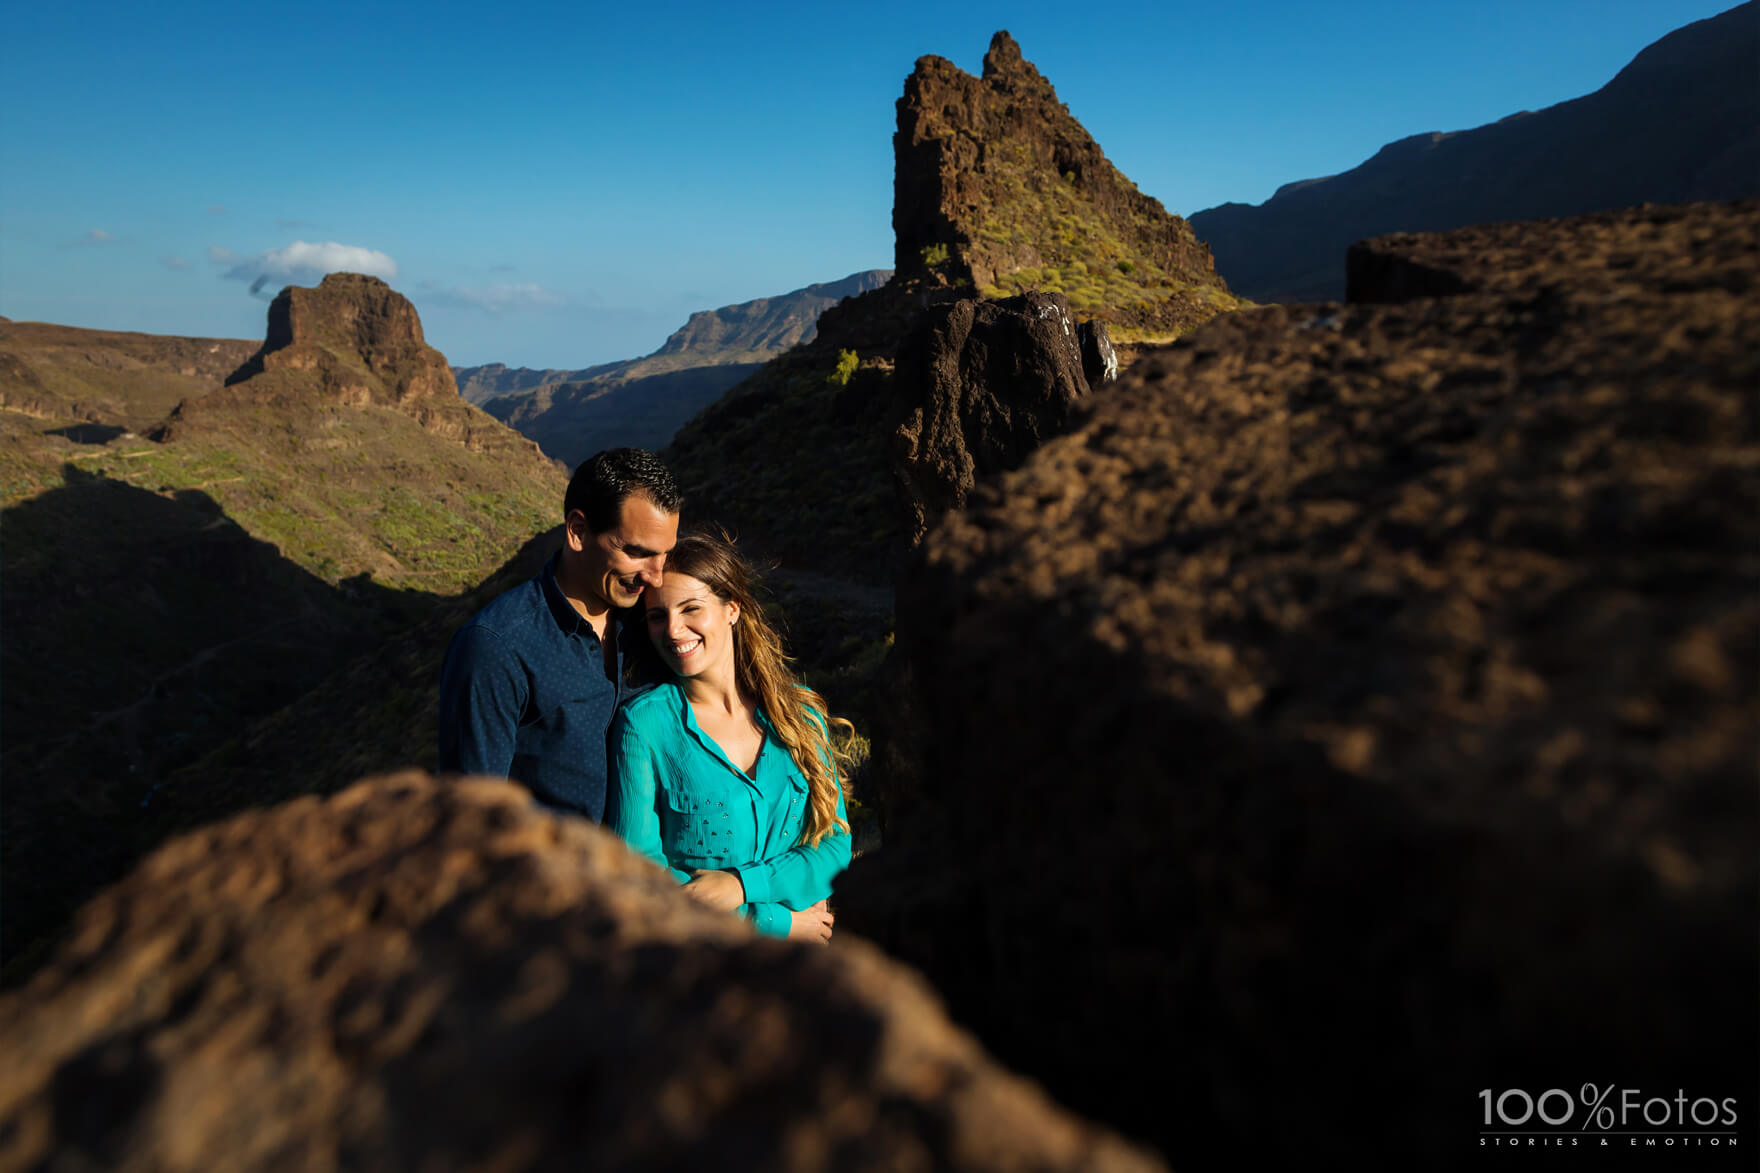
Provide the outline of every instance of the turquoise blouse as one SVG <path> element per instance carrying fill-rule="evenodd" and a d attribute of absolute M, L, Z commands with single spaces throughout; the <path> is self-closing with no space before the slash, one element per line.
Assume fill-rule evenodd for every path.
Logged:
<path fill-rule="evenodd" d="M 786 936 L 792 923 L 790 910 L 802 910 L 829 896 L 833 878 L 848 866 L 852 846 L 848 831 L 834 830 L 812 848 L 798 842 L 808 802 L 808 782 L 761 712 L 757 716 L 765 737 L 751 777 L 736 767 L 698 725 L 681 686 L 669 681 L 624 703 L 614 719 L 609 732 L 609 779 L 605 823 L 640 853 L 669 869 L 682 884 L 694 869 L 731 870 L 740 876 L 748 902 L 737 910 L 766 935 Z M 840 780 L 836 813 L 847 820 Z"/>

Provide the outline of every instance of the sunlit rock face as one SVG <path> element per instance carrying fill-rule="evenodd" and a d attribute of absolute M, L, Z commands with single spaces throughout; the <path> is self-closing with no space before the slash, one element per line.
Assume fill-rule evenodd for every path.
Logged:
<path fill-rule="evenodd" d="M 228 377 L 222 390 L 182 401 L 151 435 L 158 440 L 175 440 L 196 430 L 270 427 L 268 412 L 388 408 L 415 419 L 425 431 L 478 452 L 496 454 L 530 469 L 550 462 L 533 443 L 464 400 L 445 356 L 425 342 L 419 317 L 412 303 L 378 277 L 333 272 L 313 288 L 287 286 L 270 305 L 264 345 Z"/>
<path fill-rule="evenodd" d="M 1175 333 L 1236 304 L 1189 225 L 1123 176 L 1006 31 L 995 34 L 977 78 L 938 56 L 920 57 L 897 104 L 894 211 L 895 270 L 902 277 L 936 277 L 992 297 L 1037 289 L 1064 291 L 1080 315 L 1155 333 Z"/>
<path fill-rule="evenodd" d="M 899 589 L 898 643 L 909 661 L 911 737 L 881 749 L 906 758 L 881 853 L 857 861 L 838 891 L 844 920 L 924 970 L 991 1048 L 1072 1104 L 1160 1145 L 1176 1168 L 1360 1158 L 1364 1137 L 1429 1169 L 1471 1160 L 1483 1088 L 1579 1089 L 1585 1079 L 1751 1095 L 1757 988 L 1756 648 L 1760 643 L 1760 305 L 1754 298 L 1760 203 L 1663 208 L 1365 243 L 1353 263 L 1353 288 L 1383 304 L 1273 306 L 1220 318 L 1096 394 L 1077 428 L 976 489 L 925 538 Z M 1138 1080 L 1140 1057 L 1151 1056 L 1159 1078 Z"/>
<path fill-rule="evenodd" d="M 85 909 L 71 939 L 26 988 L 0 999 L 0 1167 L 171 1170 L 354 1168 L 426 1170 L 635 1168 L 1156 1170 L 1159 1164 L 1115 1137 L 1058 1109 L 1033 1086 L 1001 1070 L 948 1021 L 920 978 L 856 941 L 826 949 L 757 938 L 742 922 L 691 903 L 670 878 L 592 824 L 539 812 L 522 789 L 502 780 L 439 780 L 409 772 L 364 782 L 327 800 L 309 798 L 242 815 L 172 841 Z"/>

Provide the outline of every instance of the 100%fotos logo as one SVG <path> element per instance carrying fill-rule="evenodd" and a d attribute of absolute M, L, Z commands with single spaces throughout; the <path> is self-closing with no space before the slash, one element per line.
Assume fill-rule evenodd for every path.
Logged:
<path fill-rule="evenodd" d="M 1479 1094 L 1484 1110 L 1484 1124 L 1518 1127 L 1534 1121 L 1557 1128 L 1572 1123 L 1579 1105 L 1587 1110 L 1578 1129 L 1586 1132 L 1592 1127 L 1603 1131 L 1635 1125 L 1638 1119 L 1650 1127 L 1731 1126 L 1736 1123 L 1736 1099 L 1730 1096 L 1720 1102 L 1705 1096 L 1691 1099 L 1681 1090 L 1673 1098 L 1658 1095 L 1646 1098 L 1638 1088 L 1619 1089 L 1618 1099 L 1614 1099 L 1616 1084 L 1599 1089 L 1592 1083 L 1585 1083 L 1575 1098 L 1565 1089 L 1552 1088 L 1535 1095 L 1517 1087 L 1499 1092 L 1483 1088 Z"/>

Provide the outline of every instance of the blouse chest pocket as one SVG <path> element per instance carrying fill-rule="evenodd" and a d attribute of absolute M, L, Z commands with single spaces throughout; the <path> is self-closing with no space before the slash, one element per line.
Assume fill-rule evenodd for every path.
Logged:
<path fill-rule="evenodd" d="M 785 848 L 794 844 L 800 837 L 809 803 L 809 783 L 799 771 L 795 769 L 789 777 L 790 786 L 783 794 L 784 806 L 780 813 L 780 846 Z"/>
<path fill-rule="evenodd" d="M 663 849 L 668 859 L 685 868 L 719 868 L 735 861 L 736 828 L 742 824 L 736 808 L 737 800 L 729 794 L 687 787 L 662 787 L 663 823 L 662 827 Z"/>

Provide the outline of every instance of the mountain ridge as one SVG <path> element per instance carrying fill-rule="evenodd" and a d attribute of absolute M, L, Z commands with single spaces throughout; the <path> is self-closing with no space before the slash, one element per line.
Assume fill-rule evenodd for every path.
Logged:
<path fill-rule="evenodd" d="M 453 368 L 462 396 L 479 406 L 499 396 L 535 391 L 544 386 L 577 383 L 623 381 L 691 366 L 760 362 L 812 336 L 820 312 L 843 299 L 882 286 L 891 275 L 891 270 L 865 270 L 832 282 L 815 283 L 781 294 L 694 312 L 656 350 L 644 356 L 571 370 L 558 369 L 510 368 L 501 363 Z"/>
<path fill-rule="evenodd" d="M 513 372 L 502 366 L 461 369 L 461 390 L 514 385 L 515 389 L 481 400 L 482 409 L 539 444 L 547 454 L 571 467 L 598 450 L 615 445 L 663 449 L 683 424 L 769 360 L 815 337 L 819 316 L 845 299 L 882 287 L 892 274 L 890 270 L 868 270 L 831 282 L 813 284 L 785 294 L 694 313 L 657 351 L 643 357 L 572 372 Z M 518 385 L 535 377 L 544 380 L 532 385 Z"/>
<path fill-rule="evenodd" d="M 1674 30 L 1643 49 L 1605 85 L 1590 94 L 1465 130 L 1420 132 L 1389 142 L 1357 166 L 1334 175 L 1286 182 L 1262 205 L 1226 203 L 1188 217 L 1233 288 L 1256 300 L 1299 301 L 1343 298 L 1345 250 L 1357 240 L 1396 232 L 1448 230 L 1473 224 L 1564 217 L 1647 203 L 1668 204 L 1760 196 L 1760 85 L 1755 84 L 1755 62 L 1760 59 L 1760 3 L 1750 2 Z"/>

